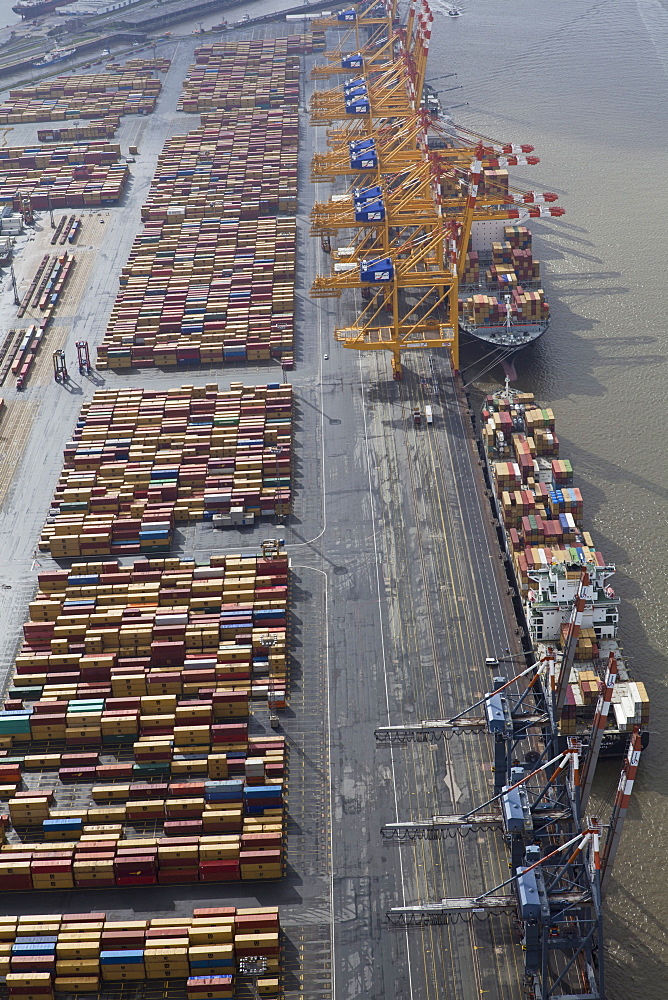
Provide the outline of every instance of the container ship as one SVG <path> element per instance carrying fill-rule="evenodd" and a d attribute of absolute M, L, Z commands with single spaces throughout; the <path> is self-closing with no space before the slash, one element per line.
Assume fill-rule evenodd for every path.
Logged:
<path fill-rule="evenodd" d="M 40 60 L 33 62 L 32 66 L 36 68 L 43 68 L 68 59 L 76 53 L 76 48 L 61 49 L 54 49 Z"/>
<path fill-rule="evenodd" d="M 596 549 L 590 534 L 582 528 L 583 506 L 581 491 L 573 486 L 573 470 L 570 461 L 560 459 L 553 411 L 537 405 L 533 394 L 514 391 L 506 388 L 485 398 L 482 411 L 482 442 L 505 548 L 514 572 L 533 649 L 538 663 L 554 662 L 557 672 L 565 650 L 574 603 L 579 597 L 583 604 L 582 618 L 574 652 L 560 725 L 563 736 L 588 736 L 611 659 L 616 661 L 617 676 L 601 751 L 605 757 L 624 755 L 634 725 L 643 729 L 643 746 L 648 742 L 649 701 L 644 683 L 634 680 L 619 642 L 619 600 L 609 582 L 616 569 Z"/>
<path fill-rule="evenodd" d="M 58 7 L 73 2 L 73 0 L 25 0 L 25 2 L 19 2 L 11 8 L 15 13 L 20 15 L 25 19 L 31 19 L 52 12 Z"/>
<path fill-rule="evenodd" d="M 460 329 L 472 337 L 496 349 L 514 353 L 536 341 L 548 329 L 550 313 L 544 290 L 540 286 L 540 263 L 533 258 L 531 232 L 525 225 L 506 225 L 502 222 L 475 222 L 472 227 L 471 250 L 467 253 L 466 269 L 460 283 L 459 320 Z"/>

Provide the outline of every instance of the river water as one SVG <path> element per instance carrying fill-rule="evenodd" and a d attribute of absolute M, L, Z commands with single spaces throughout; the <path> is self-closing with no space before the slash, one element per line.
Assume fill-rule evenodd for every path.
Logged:
<path fill-rule="evenodd" d="M 623 644 L 638 677 L 646 682 L 652 702 L 651 744 L 642 759 L 606 909 L 608 994 L 616 1000 L 633 996 L 664 1000 L 668 990 L 668 798 L 666 712 L 668 628 L 668 467 L 663 443 L 668 434 L 668 408 L 659 401 L 668 393 L 668 335 L 666 206 L 668 195 L 668 10 L 657 0 L 462 0 L 463 17 L 445 17 L 446 0 L 432 0 L 436 7 L 427 79 L 455 71 L 457 78 L 435 81 L 436 88 L 462 87 L 440 96 L 444 104 L 468 103 L 452 112 L 456 120 L 480 133 L 508 141 L 533 144 L 542 161 L 534 168 L 515 168 L 520 184 L 558 193 L 567 215 L 560 219 L 541 219 L 533 224 L 535 255 L 541 260 L 552 311 L 552 325 L 540 342 L 516 357 L 517 384 L 555 409 L 562 456 L 572 459 L 585 500 L 585 520 L 600 551 L 618 566 L 613 583 L 623 600 L 621 627 Z M 598 804 L 607 819 L 620 769 L 607 764 L 599 781 Z M 477 383 L 485 391 L 502 380 L 503 373 L 496 368 Z M 469 364 L 479 351 L 467 351 L 461 365 Z"/>
<path fill-rule="evenodd" d="M 12 7 L 18 0 L 0 0 L 0 28 L 14 25 L 21 21 L 21 16 L 12 11 Z"/>

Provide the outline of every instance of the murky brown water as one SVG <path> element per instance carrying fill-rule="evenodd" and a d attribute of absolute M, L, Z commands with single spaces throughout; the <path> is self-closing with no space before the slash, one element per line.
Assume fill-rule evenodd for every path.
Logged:
<path fill-rule="evenodd" d="M 458 77 L 434 85 L 464 88 L 441 95 L 444 103 L 469 102 L 452 112 L 463 124 L 504 141 L 533 143 L 542 162 L 536 167 L 517 169 L 516 178 L 531 187 L 557 192 L 568 214 L 561 220 L 541 220 L 533 224 L 535 253 L 543 261 L 553 323 L 542 341 L 516 358 L 518 383 L 555 408 L 562 456 L 572 458 L 584 494 L 586 522 L 602 552 L 617 564 L 616 589 L 623 598 L 622 639 L 638 676 L 647 683 L 652 699 L 652 743 L 644 755 L 607 906 L 608 994 L 616 1000 L 632 996 L 664 1000 L 668 986 L 668 781 L 666 763 L 668 612 L 668 466 L 664 441 L 668 434 L 668 239 L 666 232 L 668 192 L 668 11 L 656 0 L 611 0 L 589 3 L 578 0 L 463 0 L 464 15 L 457 20 L 436 14 L 428 78 L 454 70 Z M 601 777 L 599 792 L 603 815 L 608 814 L 619 770 L 609 764 Z M 483 379 L 485 388 L 503 376 L 497 368 Z M 444 0 L 435 0 L 436 9 L 445 10 Z"/>

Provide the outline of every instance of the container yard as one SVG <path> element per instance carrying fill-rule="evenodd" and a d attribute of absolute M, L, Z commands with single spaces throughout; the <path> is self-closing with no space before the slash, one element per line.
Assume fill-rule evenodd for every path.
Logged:
<path fill-rule="evenodd" d="M 73 564 L 72 569 L 41 574 L 15 669 L 14 683 L 0 718 L 2 797 L 7 803 L 9 820 L 0 854 L 0 890 L 13 891 L 281 878 L 284 822 L 283 784 L 285 740 L 280 736 L 251 737 L 248 730 L 249 702 L 257 697 L 285 706 L 288 558 L 274 551 L 269 558 L 213 557 L 209 567 L 177 559 L 136 561 L 128 568 L 117 562 Z"/>
<path fill-rule="evenodd" d="M 98 366 L 119 369 L 223 364 L 280 358 L 283 352 L 291 353 L 293 345 L 296 230 L 295 219 L 269 216 L 251 220 L 216 217 L 186 220 L 184 205 L 165 207 L 166 220 L 157 219 L 146 222 L 143 233 L 136 239 L 120 280 L 121 286 L 103 342 L 98 349 Z"/>
<path fill-rule="evenodd" d="M 270 108 L 297 104 L 299 99 L 299 53 L 305 44 L 300 41 L 290 42 L 286 39 L 269 40 L 216 44 L 197 50 L 196 64 L 191 67 L 185 81 L 181 105 L 182 110 L 189 113 L 216 110 L 233 111 L 246 108 Z"/>
<path fill-rule="evenodd" d="M 81 413 L 74 438 L 65 448 L 65 466 L 54 495 L 50 517 L 39 544 L 56 558 L 169 551 L 175 522 L 202 520 L 241 509 L 243 516 L 289 515 L 291 507 L 290 476 L 292 390 L 290 386 L 246 387 L 234 384 L 223 394 L 214 386 L 174 390 L 167 394 L 138 390 L 97 393 Z"/>
<path fill-rule="evenodd" d="M 503 156 L 515 146 L 457 133 L 440 168 L 455 183 L 460 246 L 444 255 L 419 103 L 433 15 L 424 2 L 395 38 L 394 9 L 363 6 L 316 20 L 308 34 L 287 36 L 288 24 L 242 29 L 218 44 L 182 36 L 163 45 L 167 55 L 12 91 L 5 104 L 8 161 L 39 155 L 42 174 L 64 156 L 119 149 L 129 176 L 118 205 L 87 202 L 56 222 L 36 195 L 18 205 L 28 237 L 16 243 L 16 310 L 60 308 L 53 322 L 54 379 L 43 350 L 32 381 L 9 400 L 2 427 L 15 446 L 0 468 L 2 664 L 5 682 L 0 720 L 0 887 L 9 915 L 0 919 L 0 975 L 10 997 L 39 1000 L 75 994 L 177 1000 L 358 996 L 544 997 L 550 981 L 599 1000 L 600 886 L 612 868 L 611 837 L 582 825 L 575 794 L 578 757 L 556 700 L 537 690 L 533 648 L 522 635 L 488 497 L 470 407 L 457 368 L 458 294 L 486 266 L 497 284 L 512 268 L 523 289 L 540 278 L 521 226 L 508 225 L 490 263 L 475 255 L 468 236 L 492 212 L 512 223 Z M 498 471 L 508 496 L 509 533 L 540 551 L 553 537 L 578 548 L 583 510 L 549 416 L 543 411 Z M 327 159 L 349 174 L 355 212 L 372 197 L 383 202 L 383 226 L 352 221 L 308 239 L 308 220 L 316 200 L 330 221 L 340 206 L 341 181 L 308 183 L 311 164 Z M 374 75 L 318 93 L 307 76 L 326 59 L 340 72 L 352 51 Z M 632 780 L 647 710 L 638 684 L 627 716 L 625 777 Z M 566 687 L 592 707 L 595 733 L 604 692 L 586 670 Z M 38 132 L 47 149 L 31 147 L 25 124 L 68 118 L 92 121 Z M 580 665 L 595 642 L 582 622 L 567 641 Z M 536 461 L 552 477 L 531 505 L 524 495 Z M 7 355 L 45 330 L 42 322 L 6 337 Z M 586 796 L 601 742 L 595 734 L 583 763 Z M 552 892 L 562 888 L 566 846 L 575 904 Z M 396 186 L 419 177 L 419 212 Z M 72 232 L 74 245 L 61 259 L 48 250 Z M 360 174 L 359 152 L 376 161 L 377 175 Z M 306 128 L 308 104 L 330 132 Z M 602 878 L 589 859 L 602 840 Z M 531 909 L 532 878 L 545 906 Z M 557 761 L 549 792 L 540 775 Z M 476 204 L 478 171 L 490 173 Z M 9 286 L 0 293 L 13 316 Z M 621 833 L 622 809 L 609 827 Z"/>
<path fill-rule="evenodd" d="M 247 218 L 275 212 L 295 213 L 297 204 L 297 163 L 299 119 L 295 111 L 280 108 L 272 111 L 254 109 L 249 113 L 227 112 L 202 116 L 202 127 L 168 142 L 159 159 L 157 172 L 142 213 L 142 219 L 165 219 L 170 205 L 183 205 L 186 219 L 204 217 L 212 214 Z"/>
<path fill-rule="evenodd" d="M 109 919 L 105 912 L 61 914 L 43 914 L 39 917 L 5 916 L 0 919 L 0 934 L 6 949 L 0 961 L 9 997 L 53 998 L 55 994 L 98 994 L 116 984 L 156 980 L 186 979 L 184 994 L 188 1000 L 234 997 L 233 983 L 239 960 L 261 954 L 267 957 L 266 968 L 257 985 L 258 995 L 275 998 L 279 995 L 278 964 L 280 926 L 278 908 L 239 908 L 229 906 L 194 909 L 192 917 L 151 918 L 126 921 Z"/>
<path fill-rule="evenodd" d="M 120 162 L 120 145 L 101 142 L 90 142 L 68 146 L 3 149 L 0 158 L 0 203 L 10 204 L 20 212 L 23 198 L 29 198 L 32 210 L 118 203 L 129 176 L 127 165 Z"/>
<path fill-rule="evenodd" d="M 161 89 L 161 82 L 148 71 L 143 72 L 133 69 L 126 71 L 121 68 L 117 71 L 88 75 L 78 74 L 58 78 L 53 82 L 48 81 L 10 91 L 8 99 L 0 106 L 0 125 L 11 125 L 34 122 L 105 118 L 109 116 L 144 115 L 152 112 Z"/>

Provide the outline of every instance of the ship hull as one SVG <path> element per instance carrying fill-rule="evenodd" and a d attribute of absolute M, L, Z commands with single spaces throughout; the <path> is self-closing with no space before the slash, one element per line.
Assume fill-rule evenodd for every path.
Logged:
<path fill-rule="evenodd" d="M 549 323 L 531 324 L 519 324 L 509 327 L 504 325 L 494 326 L 476 326 L 460 319 L 458 328 L 472 339 L 482 343 L 491 349 L 501 349 L 515 353 L 538 341 L 549 327 Z"/>
<path fill-rule="evenodd" d="M 26 19 L 37 17 L 52 12 L 58 8 L 58 7 L 73 1 L 71 0 L 44 0 L 44 2 L 40 2 L 30 5 L 19 3 L 12 7 L 13 11 Z"/>
<path fill-rule="evenodd" d="M 515 592 L 514 604 L 518 622 L 526 638 L 525 655 L 531 656 L 531 662 L 542 655 L 542 643 L 535 641 L 529 624 L 529 604 L 522 594 L 521 582 L 517 575 L 512 557 L 512 546 L 504 523 L 502 507 L 496 488 L 492 468 L 493 459 L 489 456 L 482 440 L 479 443 L 479 452 L 483 461 L 483 465 L 486 482 L 490 489 L 490 500 L 493 508 L 500 548 L 504 556 L 508 578 Z M 628 750 L 630 733 L 609 725 L 604 734 L 599 753 L 600 759 L 617 759 L 625 756 Z M 583 722 L 579 721 L 577 735 L 586 747 L 591 731 L 591 720 Z M 641 733 L 642 749 L 646 748 L 650 741 L 649 732 L 644 728 Z M 551 697 L 550 692 L 544 690 L 540 677 L 538 681 L 544 699 Z"/>
<path fill-rule="evenodd" d="M 36 61 L 31 64 L 35 68 L 43 68 L 60 63 L 70 58 L 75 54 L 76 50 L 72 49 L 62 54 L 46 60 Z"/>

